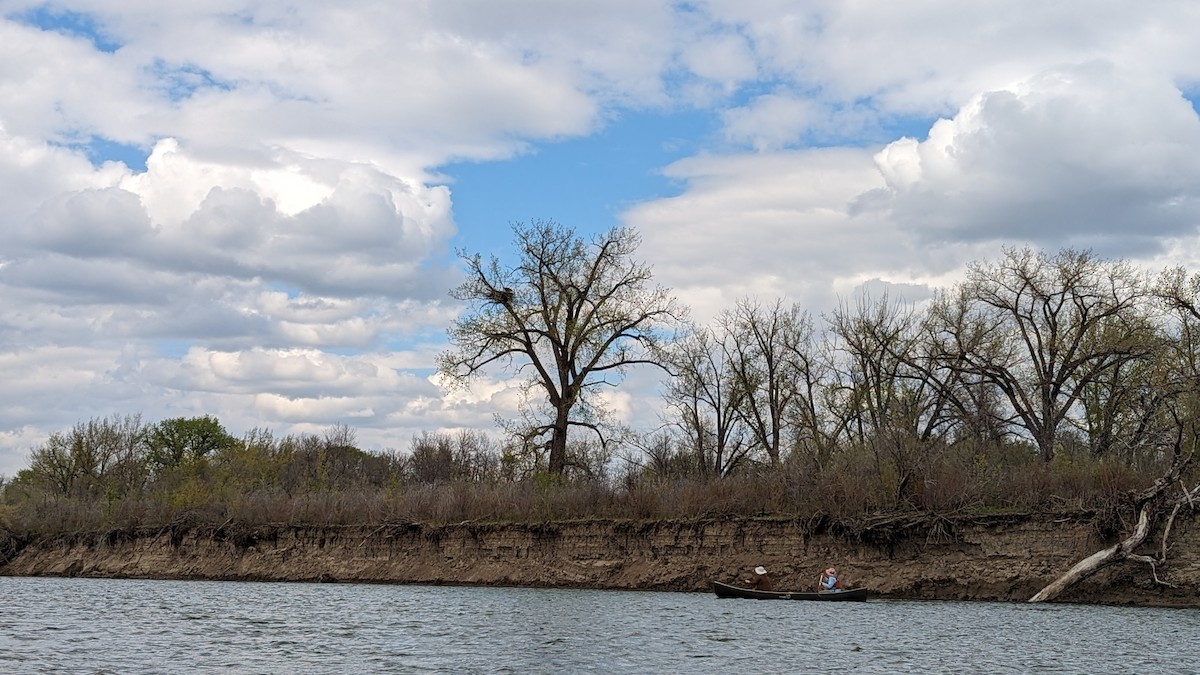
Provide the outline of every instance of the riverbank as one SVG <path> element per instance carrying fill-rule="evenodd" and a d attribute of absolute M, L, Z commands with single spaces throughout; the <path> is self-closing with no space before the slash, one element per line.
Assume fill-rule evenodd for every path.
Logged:
<path fill-rule="evenodd" d="M 691 591 L 707 591 L 711 580 L 736 580 L 757 565 L 766 565 L 779 589 L 809 589 L 824 566 L 835 562 L 850 585 L 870 587 L 877 598 L 1025 601 L 1080 559 L 1114 542 L 1099 535 L 1089 516 L 1054 515 L 1010 515 L 951 519 L 916 516 L 883 519 L 853 532 L 838 527 L 771 518 L 662 521 L 593 520 L 531 524 L 463 523 L 451 525 L 410 524 L 325 528 L 279 525 L 245 528 L 177 525 L 159 529 L 70 536 L 13 544 L 1 575 L 38 576 L 499 585 Z M 1064 594 L 1061 601 L 1172 607 L 1200 607 L 1200 527 L 1192 517 L 1175 521 L 1168 564 L 1162 572 L 1175 588 L 1154 584 L 1148 565 L 1126 562 L 1103 571 Z"/>

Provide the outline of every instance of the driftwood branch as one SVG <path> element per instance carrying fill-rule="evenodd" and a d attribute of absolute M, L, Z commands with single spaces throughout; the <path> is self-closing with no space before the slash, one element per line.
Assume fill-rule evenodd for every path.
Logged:
<path fill-rule="evenodd" d="M 1164 531 L 1162 536 L 1161 551 L 1159 558 L 1162 562 L 1166 561 L 1169 548 L 1169 543 L 1170 533 L 1177 515 L 1183 505 L 1183 501 L 1181 500 L 1176 503 L 1169 516 L 1164 527 Z"/>
<path fill-rule="evenodd" d="M 1112 564 L 1129 558 L 1137 548 L 1142 544 L 1150 530 L 1150 511 L 1154 506 L 1144 503 L 1139 510 L 1137 525 L 1131 535 L 1117 544 L 1095 553 L 1076 564 L 1067 572 L 1033 596 L 1028 602 L 1034 603 L 1049 601 L 1054 599 L 1071 586 Z"/>
<path fill-rule="evenodd" d="M 1164 585 L 1170 585 L 1158 579 L 1156 565 L 1165 563 L 1170 530 L 1179 507 L 1185 502 L 1192 503 L 1192 491 L 1184 489 L 1182 495 L 1167 501 L 1175 506 L 1165 526 L 1161 548 L 1162 553 L 1159 559 L 1136 553 L 1149 534 L 1153 520 L 1163 506 L 1161 496 L 1178 481 L 1182 484 L 1180 474 L 1192 458 L 1190 454 L 1186 456 L 1177 455 L 1169 470 L 1149 488 L 1134 497 L 1134 503 L 1137 513 L 1137 521 L 1130 535 L 1116 544 L 1095 553 L 1077 563 L 1064 574 L 1029 599 L 1031 603 L 1050 601 L 1058 597 L 1063 591 L 1110 565 L 1128 560 L 1150 563 L 1155 581 Z"/>

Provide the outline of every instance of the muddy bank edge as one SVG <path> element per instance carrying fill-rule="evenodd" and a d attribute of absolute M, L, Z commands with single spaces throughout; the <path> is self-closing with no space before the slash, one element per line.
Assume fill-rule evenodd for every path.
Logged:
<path fill-rule="evenodd" d="M 857 530 L 785 519 L 713 519 L 678 521 L 618 521 L 600 520 L 522 524 L 466 523 L 451 525 L 400 524 L 315 528 L 281 525 L 250 527 L 175 526 L 153 530 L 119 531 L 27 541 L 0 532 L 0 575 L 33 576 L 492 585 L 690 591 L 708 591 L 711 580 L 736 581 L 757 565 L 766 565 L 778 590 L 810 590 L 822 568 L 835 562 L 850 585 L 870 587 L 877 598 L 1024 601 L 1080 559 L 1116 541 L 1102 536 L 1087 516 L 1013 515 L 949 519 L 915 515 L 885 519 Z M 1175 588 L 1154 584 L 1148 565 L 1127 562 L 1105 570 L 1063 595 L 1062 601 L 1173 607 L 1200 607 L 1200 532 L 1191 518 L 1176 520 L 1167 565 L 1159 571 Z"/>

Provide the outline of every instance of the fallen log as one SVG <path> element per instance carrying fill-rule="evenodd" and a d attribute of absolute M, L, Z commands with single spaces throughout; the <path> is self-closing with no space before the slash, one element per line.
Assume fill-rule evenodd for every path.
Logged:
<path fill-rule="evenodd" d="M 1177 455 L 1170 469 L 1148 489 L 1135 497 L 1134 504 L 1137 514 L 1137 522 L 1130 535 L 1117 543 L 1091 555 L 1072 566 L 1068 571 L 1034 595 L 1028 602 L 1035 603 L 1054 600 L 1070 587 L 1111 565 L 1128 560 L 1149 563 L 1155 582 L 1167 586 L 1172 585 L 1159 579 L 1156 566 L 1165 563 L 1171 526 L 1180 508 L 1186 503 L 1195 508 L 1195 498 L 1200 489 L 1200 485 L 1187 489 L 1182 483 L 1180 475 L 1191 459 L 1190 453 L 1186 458 Z M 1148 537 L 1154 519 L 1165 506 L 1173 507 L 1163 535 L 1160 558 L 1135 552 Z M 1183 493 L 1164 505 L 1161 497 L 1178 481 Z"/>
<path fill-rule="evenodd" d="M 1049 601 L 1055 599 L 1068 588 L 1110 565 L 1130 558 L 1146 538 L 1150 529 L 1150 505 L 1144 505 L 1139 509 L 1138 522 L 1131 535 L 1117 544 L 1093 554 L 1075 565 L 1071 569 L 1033 596 L 1028 602 L 1033 603 Z"/>

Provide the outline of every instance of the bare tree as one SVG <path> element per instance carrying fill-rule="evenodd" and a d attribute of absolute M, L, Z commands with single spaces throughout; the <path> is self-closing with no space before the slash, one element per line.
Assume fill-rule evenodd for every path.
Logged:
<path fill-rule="evenodd" d="M 829 460 L 836 449 L 838 430 L 834 417 L 830 412 L 830 394 L 832 381 L 835 377 L 828 341 L 825 335 L 817 336 L 810 319 L 805 315 L 803 324 L 794 341 L 784 347 L 793 366 L 797 393 L 790 408 L 785 411 L 792 434 L 793 451 L 815 461 L 820 466 Z"/>
<path fill-rule="evenodd" d="M 590 427 L 599 434 L 598 426 L 577 413 L 588 405 L 588 394 L 601 386 L 615 386 L 629 366 L 643 364 L 661 367 L 660 345 L 684 316 L 684 310 L 665 288 L 651 286 L 651 269 L 633 258 L 641 239 L 633 229 L 617 227 L 587 242 L 572 230 L 551 220 L 513 225 L 517 261 L 511 268 L 494 256 L 486 261 L 478 254 L 460 253 L 470 277 L 450 295 L 469 304 L 468 312 L 450 327 L 449 336 L 454 348 L 439 355 L 439 370 L 452 381 L 465 383 L 493 364 L 527 374 L 532 382 L 545 392 L 551 418 L 530 430 L 535 436 L 549 434 L 549 473 L 561 476 L 567 460 L 567 434 L 570 426 Z"/>
<path fill-rule="evenodd" d="M 673 376 L 668 382 L 664 396 L 670 416 L 670 422 L 678 428 L 691 449 L 699 475 L 722 476 L 731 472 L 745 460 L 751 448 L 744 423 L 739 412 L 747 393 L 732 366 L 731 346 L 718 338 L 709 329 L 701 328 L 676 344 L 669 354 Z M 652 458 L 661 458 L 669 444 L 659 439 L 653 447 L 657 449 Z"/>
<path fill-rule="evenodd" d="M 928 344 L 920 330 L 920 318 L 913 308 L 891 301 L 886 295 L 880 299 L 861 298 L 852 309 L 844 304 L 830 316 L 831 333 L 837 339 L 836 350 L 843 355 L 838 361 L 838 386 L 842 391 L 841 425 L 855 441 L 865 441 L 885 430 L 894 430 L 924 441 L 940 436 L 952 420 L 946 415 L 953 389 L 947 380 L 941 379 L 929 357 Z"/>
<path fill-rule="evenodd" d="M 431 483 L 451 481 L 465 481 L 480 482 L 494 478 L 498 473 L 500 461 L 500 451 L 495 442 L 482 432 L 464 429 L 453 434 L 445 432 L 430 433 L 426 432 L 412 438 L 409 452 L 404 461 L 407 473 L 415 481 L 421 483 Z"/>
<path fill-rule="evenodd" d="M 992 379 L 969 365 L 966 354 L 977 361 L 990 362 L 999 360 L 1009 346 L 995 326 L 970 313 L 971 298 L 957 292 L 939 291 L 926 314 L 922 330 L 924 336 L 921 342 L 926 350 L 925 356 L 909 363 L 924 372 L 928 381 L 937 383 L 951 405 L 946 414 L 951 418 L 955 437 L 979 439 L 998 445 L 1019 427 L 1019 419 L 1006 402 L 1005 395 Z M 954 349 L 946 346 L 947 335 L 954 335 Z"/>
<path fill-rule="evenodd" d="M 116 495 L 139 489 L 145 476 L 141 465 L 144 435 L 140 415 L 121 417 L 115 414 L 108 418 L 97 418 L 75 424 L 69 432 L 53 432 L 45 443 L 31 452 L 30 467 L 32 474 L 61 496 L 78 497 L 94 496 L 108 487 Z"/>
<path fill-rule="evenodd" d="M 1189 420 L 1200 418 L 1200 274 L 1188 276 L 1183 268 L 1165 270 L 1155 285 L 1154 294 L 1167 313 L 1162 322 L 1166 339 L 1164 343 L 1168 352 L 1168 368 L 1172 375 L 1172 380 L 1179 389 L 1187 407 Z"/>
<path fill-rule="evenodd" d="M 1084 413 L 1076 419 L 1068 420 L 1085 435 L 1089 452 L 1094 456 L 1116 456 L 1131 466 L 1157 461 L 1165 457 L 1176 436 L 1183 409 L 1194 396 L 1194 380 L 1181 373 L 1177 346 L 1164 336 L 1157 340 L 1154 350 L 1145 358 L 1115 365 L 1083 388 L 1080 399 Z"/>
<path fill-rule="evenodd" d="M 1152 343 L 1148 323 L 1140 316 L 1146 295 L 1142 278 L 1128 263 L 1099 260 L 1092 253 L 1064 250 L 1052 257 L 1038 251 L 1008 249 L 998 263 L 974 263 L 969 267 L 966 280 L 951 293 L 942 295 L 931 309 L 931 318 L 938 323 L 933 333 L 941 361 L 948 367 L 990 383 L 1001 391 L 1014 416 L 1036 444 L 1044 461 L 1052 459 L 1057 435 L 1065 419 L 1079 403 L 1085 388 L 1111 369 L 1144 356 Z"/>
<path fill-rule="evenodd" d="M 803 385 L 814 380 L 811 375 L 812 359 L 806 358 L 812 351 L 813 328 L 811 318 L 796 305 L 785 307 L 780 299 L 767 307 L 748 299 L 741 299 L 733 310 L 724 314 L 721 319 L 722 329 L 728 337 L 737 387 L 745 392 L 740 411 L 757 444 L 766 454 L 772 464 L 778 463 L 788 434 L 792 408 L 797 405 L 808 407 L 805 397 L 810 395 Z"/>
<path fill-rule="evenodd" d="M 872 449 L 881 486 L 899 503 L 909 496 L 924 467 L 930 463 L 929 453 L 942 445 L 930 442 L 944 438 L 954 419 L 946 413 L 952 408 L 953 385 L 943 377 L 948 373 L 932 363 L 919 316 L 912 307 L 890 301 L 886 295 L 878 299 L 861 297 L 852 308 L 844 303 L 830 317 L 830 333 L 835 354 L 834 410 L 839 431 L 852 442 Z"/>

